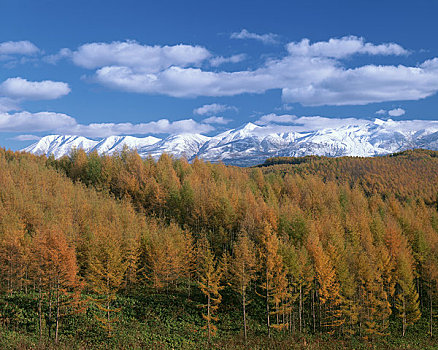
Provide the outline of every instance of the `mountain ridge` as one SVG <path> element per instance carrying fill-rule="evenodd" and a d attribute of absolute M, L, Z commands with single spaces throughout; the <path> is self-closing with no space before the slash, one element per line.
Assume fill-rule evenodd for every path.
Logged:
<path fill-rule="evenodd" d="M 69 154 L 73 148 L 81 148 L 88 153 L 96 150 L 99 154 L 112 154 L 120 151 L 125 147 L 136 150 L 141 157 L 151 156 L 157 158 L 163 153 L 171 154 L 177 157 L 186 157 L 189 161 L 196 157 L 213 162 L 223 161 L 225 164 L 247 166 L 261 163 L 271 157 L 294 157 L 310 155 L 316 155 L 333 157 L 342 156 L 360 156 L 365 157 L 383 155 L 414 148 L 425 148 L 438 151 L 438 122 L 430 121 L 418 126 L 414 123 L 399 121 L 375 119 L 374 121 L 306 131 L 300 130 L 300 126 L 274 124 L 266 125 L 257 125 L 253 123 L 247 123 L 237 128 L 227 130 L 214 136 L 206 136 L 194 133 L 176 134 L 161 139 L 153 136 L 142 137 L 124 136 L 111 136 L 97 140 L 75 135 L 51 135 L 43 137 L 37 142 L 21 150 L 39 155 L 53 155 L 58 158 Z"/>

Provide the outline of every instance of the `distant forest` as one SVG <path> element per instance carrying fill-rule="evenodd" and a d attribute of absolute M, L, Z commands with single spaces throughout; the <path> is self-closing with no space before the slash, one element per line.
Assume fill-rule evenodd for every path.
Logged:
<path fill-rule="evenodd" d="M 57 159 L 0 149 L 0 348 L 88 348 L 201 349 L 205 348 L 308 349 L 380 348 L 391 349 L 437 348 L 438 280 L 438 151 L 415 150 L 374 158 L 340 157 L 271 158 L 258 167 L 244 168 L 207 163 L 196 158 L 192 163 L 163 154 L 158 160 L 141 158 L 135 151 L 126 150 L 112 156 L 75 150 L 67 157 Z"/>

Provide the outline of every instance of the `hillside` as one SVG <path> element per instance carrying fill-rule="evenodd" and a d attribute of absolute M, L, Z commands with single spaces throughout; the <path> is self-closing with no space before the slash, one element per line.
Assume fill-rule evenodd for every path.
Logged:
<path fill-rule="evenodd" d="M 138 154 L 125 149 L 110 156 L 78 150 L 60 160 L 0 150 L 0 330 L 4 348 L 44 348 L 61 346 L 65 348 L 198 348 L 273 348 L 284 349 L 308 347 L 312 349 L 377 348 L 388 349 L 437 347 L 436 326 L 438 269 L 437 153 L 421 150 L 374 158 L 334 158 L 315 157 L 271 159 L 263 167 L 243 168 L 208 163 L 196 158 L 192 163 L 163 154 L 158 160 L 141 158 Z"/>
<path fill-rule="evenodd" d="M 325 181 L 334 181 L 340 184 L 347 183 L 351 186 L 360 185 L 367 195 L 378 194 L 385 196 L 393 194 L 404 198 L 415 197 L 423 199 L 428 203 L 434 203 L 437 199 L 438 177 L 438 152 L 418 149 L 410 150 L 379 157 L 341 157 L 335 158 L 311 156 L 294 158 L 288 157 L 269 158 L 262 164 L 258 165 L 266 174 L 271 172 L 284 174 L 291 173 L 299 174 L 303 176 L 314 175 L 320 177 Z"/>

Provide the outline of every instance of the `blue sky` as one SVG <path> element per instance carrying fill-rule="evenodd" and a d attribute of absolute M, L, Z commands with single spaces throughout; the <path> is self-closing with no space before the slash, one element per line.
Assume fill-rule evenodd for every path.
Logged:
<path fill-rule="evenodd" d="M 0 4 L 0 145 L 14 149 L 23 148 L 42 136 L 55 133 L 76 134 L 97 138 L 117 134 L 164 136 L 180 132 L 198 132 L 210 135 L 247 122 L 268 121 L 279 124 L 292 120 L 291 116 L 321 116 L 336 119 L 351 117 L 360 119 L 389 118 L 400 120 L 421 119 L 436 120 L 438 101 L 438 49 L 436 17 L 438 2 L 421 0 L 413 2 L 400 1 L 162 1 L 3 0 Z"/>

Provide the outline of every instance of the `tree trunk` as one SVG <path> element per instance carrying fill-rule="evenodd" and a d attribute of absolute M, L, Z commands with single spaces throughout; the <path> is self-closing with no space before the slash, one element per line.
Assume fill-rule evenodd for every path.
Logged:
<path fill-rule="evenodd" d="M 243 304 L 243 313 L 244 327 L 244 331 L 245 345 L 247 341 L 247 330 L 246 313 L 246 298 L 245 291 L 242 287 Z"/>
<path fill-rule="evenodd" d="M 432 297 L 432 293 L 433 292 L 429 291 L 430 301 L 430 337 L 433 337 L 433 310 Z"/>
<path fill-rule="evenodd" d="M 49 300 L 49 307 L 48 322 L 49 339 L 51 338 L 52 319 L 52 292 L 51 287 L 50 285 Z"/>
<path fill-rule="evenodd" d="M 8 278 L 7 283 L 8 295 L 11 295 L 12 287 L 12 268 L 11 257 L 9 257 L 8 266 Z"/>
<path fill-rule="evenodd" d="M 56 299 L 56 320 L 55 337 L 55 343 L 58 343 L 58 339 L 59 323 L 59 314 L 60 316 L 59 307 L 60 309 L 59 300 L 59 284 L 57 284 Z"/>
<path fill-rule="evenodd" d="M 302 332 L 302 284 L 300 284 L 299 291 L 299 309 L 299 330 L 301 334 Z"/>
<path fill-rule="evenodd" d="M 210 294 L 208 294 L 207 312 L 208 332 L 208 339 L 210 345 L 211 343 L 211 327 L 210 310 Z"/>
<path fill-rule="evenodd" d="M 266 304 L 267 318 L 268 336 L 269 338 L 271 334 L 270 329 L 270 318 L 269 301 L 269 288 L 268 278 L 266 281 Z"/>
<path fill-rule="evenodd" d="M 107 321 L 108 333 L 108 337 L 111 337 L 111 332 L 110 315 L 110 279 L 108 273 L 107 275 L 107 312 Z"/>
<path fill-rule="evenodd" d="M 110 315 L 110 301 L 109 296 L 108 294 L 107 305 L 107 323 L 108 333 L 108 337 L 111 337 L 111 332 Z"/>
<path fill-rule="evenodd" d="M 40 276 L 39 294 L 38 310 L 39 324 L 39 328 L 40 338 L 42 338 L 42 299 L 41 282 L 41 278 Z"/>
<path fill-rule="evenodd" d="M 286 322 L 286 318 L 285 320 L 286 314 L 286 310 L 284 305 L 283 303 L 282 310 L 282 323 L 283 321 L 282 330 L 286 325 L 287 327 Z"/>
<path fill-rule="evenodd" d="M 403 308 L 402 325 L 402 334 L 403 338 L 405 336 L 406 328 L 406 310 L 405 299 L 403 296 Z"/>
<path fill-rule="evenodd" d="M 316 333 L 316 323 L 315 306 L 315 292 L 316 291 L 312 290 L 312 308 L 313 324 L 313 332 Z"/>

